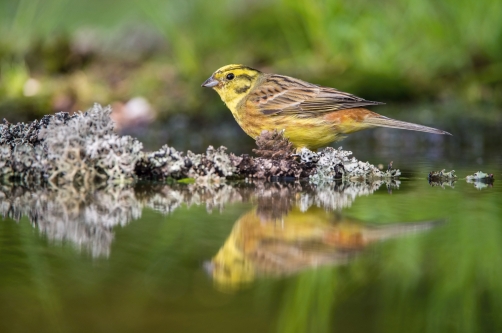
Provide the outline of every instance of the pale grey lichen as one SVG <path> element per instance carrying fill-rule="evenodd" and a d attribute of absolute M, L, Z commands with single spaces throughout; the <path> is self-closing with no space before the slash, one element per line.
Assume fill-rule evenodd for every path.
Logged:
<path fill-rule="evenodd" d="M 442 171 L 431 171 L 428 176 L 429 181 L 439 181 L 452 180 L 457 178 L 457 176 L 455 174 L 455 170 L 452 170 L 448 172 L 445 171 L 445 169 L 440 170 Z"/>
<path fill-rule="evenodd" d="M 488 174 L 481 171 L 477 171 L 479 172 L 476 172 L 472 175 L 468 175 L 466 178 L 467 183 L 472 183 L 476 189 L 480 190 L 489 187 L 493 186 L 494 179 L 494 175 L 492 174 Z"/>
<path fill-rule="evenodd" d="M 192 178 L 199 184 L 220 183 L 230 177 L 236 177 L 252 179 L 309 178 L 316 184 L 333 181 L 335 179 L 394 179 L 400 175 L 400 171 L 389 168 L 385 173 L 368 162 L 362 162 L 350 156 L 352 152 L 339 149 L 327 148 L 319 153 L 303 149 L 296 155 L 291 143 L 280 131 L 264 132 L 257 140 L 259 158 L 246 155 L 237 156 L 227 153 L 225 147 L 214 148 L 210 145 L 204 153 L 198 154 L 189 151 L 185 154 L 165 145 L 155 152 L 142 152 L 142 144 L 137 140 L 128 136 L 119 136 L 113 132 L 113 123 L 110 118 L 111 108 L 96 104 L 86 112 L 78 112 L 71 116 L 67 113 L 59 113 L 28 124 L 19 123 L 15 125 L 5 122 L 0 126 L 0 177 L 6 179 L 20 179 L 24 181 L 42 183 L 47 181 L 56 186 L 72 183 L 80 184 L 89 187 L 92 183 L 103 182 L 121 183 L 134 181 L 139 178 L 156 180 Z"/>
<path fill-rule="evenodd" d="M 478 181 L 485 180 L 490 181 L 494 180 L 494 178 L 493 174 L 488 174 L 481 171 L 477 171 L 479 172 L 476 172 L 472 175 L 470 175 L 466 176 L 466 180 L 471 181 Z"/>
<path fill-rule="evenodd" d="M 443 189 L 447 186 L 453 188 L 455 183 L 457 179 L 457 177 L 455 174 L 455 170 L 452 170 L 448 172 L 446 172 L 444 168 L 440 171 L 431 171 L 428 176 L 428 180 L 430 185 L 434 187 L 434 186 L 438 186 L 443 188 Z"/>
<path fill-rule="evenodd" d="M 13 171 L 11 165 L 11 147 L 8 145 L 0 145 L 0 175 L 4 176 L 12 173 Z"/>
<path fill-rule="evenodd" d="M 14 125 L 4 122 L 0 129 L 0 175 L 5 179 L 20 179 L 26 182 L 49 180 L 53 185 L 76 182 L 88 185 L 98 180 L 119 181 L 131 180 L 135 177 L 135 168 L 137 160 L 141 157 L 142 144 L 135 139 L 127 136 L 119 136 L 113 132 L 113 123 L 110 118 L 111 108 L 96 104 L 86 112 L 78 112 L 71 116 L 67 113 L 58 113 L 52 116 L 45 116 L 39 121 L 35 121 L 30 124 L 21 123 Z"/>
<path fill-rule="evenodd" d="M 7 179 L 11 177 L 17 177 L 32 182 L 39 182 L 43 173 L 42 157 L 44 153 L 37 136 L 40 128 L 47 123 L 48 117 L 44 117 L 40 122 L 36 121 L 30 124 L 19 123 L 14 125 L 4 120 L 4 124 L 0 125 L 0 179 Z"/>
<path fill-rule="evenodd" d="M 157 151 L 144 154 L 142 158 L 138 162 L 136 166 L 136 174 L 140 177 L 155 179 L 163 179 L 169 177 L 177 179 L 186 178 L 188 170 L 190 166 L 190 160 L 186 157 L 182 155 L 184 154 L 171 147 L 164 145 Z"/>
<path fill-rule="evenodd" d="M 189 158 L 191 165 L 189 172 L 189 177 L 193 178 L 204 177 L 207 179 L 218 179 L 224 177 L 233 176 L 235 169 L 235 167 L 229 156 L 226 152 L 226 147 L 220 147 L 214 150 L 213 146 L 209 146 L 207 149 L 205 154 L 195 154 L 190 151 L 187 152 L 187 157 Z"/>
<path fill-rule="evenodd" d="M 316 173 L 310 176 L 310 180 L 315 184 L 319 184 L 337 179 L 364 180 L 393 179 L 399 177 L 401 174 L 400 170 L 391 169 L 384 172 L 380 170 L 375 166 L 367 162 L 358 161 L 355 157 L 350 157 L 353 152 L 343 150 L 342 147 L 335 149 L 329 147 L 317 154 L 303 148 L 300 153 L 300 157 L 305 163 L 317 160 L 316 165 Z"/>
<path fill-rule="evenodd" d="M 48 126 L 40 130 L 39 138 L 43 140 L 46 151 L 46 171 L 50 180 L 56 183 L 72 182 L 82 180 L 83 183 L 88 184 L 98 179 L 123 181 L 133 179 L 135 175 L 134 170 L 137 161 L 141 155 L 142 144 L 129 136 L 119 136 L 113 132 L 113 123 L 110 117 L 111 107 L 102 108 L 99 104 L 95 104 L 93 108 L 84 113 L 78 112 L 69 119 L 52 119 Z"/>
<path fill-rule="evenodd" d="M 204 154 L 196 154 L 190 151 L 184 157 L 184 154 L 171 147 L 165 145 L 157 151 L 149 153 L 143 154 L 136 166 L 136 173 L 139 178 L 160 179 L 172 178 L 177 179 L 192 178 L 201 183 L 206 183 L 219 182 L 226 177 L 233 176 L 236 169 L 230 155 L 226 153 L 226 147 L 220 147 L 216 149 L 211 146 L 209 146 Z"/>
<path fill-rule="evenodd" d="M 93 159 L 93 163 L 96 168 L 103 171 L 108 177 L 108 179 L 115 180 L 122 182 L 133 179 L 135 176 L 135 169 L 137 161 L 142 157 L 142 144 L 135 139 L 129 136 L 119 136 L 115 134 L 107 134 L 102 139 L 90 143 L 87 147 L 87 152 L 90 158 Z"/>
<path fill-rule="evenodd" d="M 317 163 L 319 160 L 319 156 L 317 153 L 305 148 L 302 148 L 298 154 L 298 155 L 303 163 Z"/>

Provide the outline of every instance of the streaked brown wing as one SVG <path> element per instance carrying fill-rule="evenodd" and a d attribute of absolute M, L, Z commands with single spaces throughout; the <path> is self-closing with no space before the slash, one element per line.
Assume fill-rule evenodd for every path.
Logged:
<path fill-rule="evenodd" d="M 261 84 L 259 88 L 251 92 L 248 100 L 265 115 L 282 114 L 290 114 L 302 117 L 314 117 L 319 115 L 319 113 L 324 113 L 346 109 L 372 105 L 384 104 L 384 103 L 369 101 L 351 94 L 345 93 L 333 88 L 321 87 L 295 78 L 279 75 L 270 74 Z"/>

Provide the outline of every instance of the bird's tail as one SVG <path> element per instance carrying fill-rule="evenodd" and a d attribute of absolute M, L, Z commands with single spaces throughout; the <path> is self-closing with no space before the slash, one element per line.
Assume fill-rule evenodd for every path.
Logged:
<path fill-rule="evenodd" d="M 439 226 L 445 223 L 445 220 L 434 220 L 430 221 L 409 222 L 399 223 L 393 223 L 385 225 L 375 226 L 366 228 L 364 232 L 364 237 L 368 242 L 379 241 L 401 237 L 412 234 L 416 234 L 424 232 Z"/>
<path fill-rule="evenodd" d="M 396 120 L 382 116 L 376 117 L 368 117 L 362 122 L 372 126 L 381 127 L 385 127 L 418 131 L 431 133 L 438 134 L 449 135 L 453 135 L 448 132 L 434 128 L 416 124 L 407 122 L 401 121 Z"/>

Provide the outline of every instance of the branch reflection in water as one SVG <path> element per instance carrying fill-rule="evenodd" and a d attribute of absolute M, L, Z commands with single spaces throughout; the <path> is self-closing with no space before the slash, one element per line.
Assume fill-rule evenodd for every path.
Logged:
<path fill-rule="evenodd" d="M 22 185 L 6 184 L 0 185 L 0 214 L 18 221 L 24 216 L 28 217 L 33 226 L 37 228 L 52 241 L 57 243 L 66 242 L 72 243 L 79 249 L 90 252 L 94 257 L 108 257 L 114 236 L 113 230 L 114 226 L 125 226 L 131 221 L 141 218 L 143 208 L 151 208 L 164 214 L 171 213 L 183 204 L 189 207 L 193 205 L 206 205 L 208 211 L 215 209 L 222 210 L 225 205 L 237 202 L 258 202 L 259 209 L 266 210 L 267 203 L 273 208 L 276 200 L 290 208 L 293 204 L 292 200 L 298 197 L 303 211 L 312 205 L 332 210 L 348 207 L 358 195 L 368 195 L 385 183 L 380 181 L 369 183 L 350 182 L 314 187 L 310 184 L 290 183 L 281 184 L 261 182 L 230 184 L 215 184 L 165 185 L 137 184 L 133 186 L 109 186 L 97 188 L 76 188 L 70 185 L 56 188 L 40 187 L 29 187 Z M 389 188 L 399 186 L 398 181 L 386 184 Z M 276 211 L 282 215 L 284 210 Z"/>
<path fill-rule="evenodd" d="M 57 243 L 68 242 L 73 243 L 78 249 L 90 252 L 93 257 L 108 257 L 114 237 L 113 227 L 118 226 L 126 226 L 129 222 L 141 218 L 143 208 L 151 208 L 164 214 L 169 214 L 183 204 L 188 206 L 205 204 L 208 210 L 215 208 L 222 208 L 224 204 L 244 201 L 237 189 L 227 185 L 216 185 L 212 187 L 208 187 L 189 185 L 179 185 L 171 186 L 167 185 L 149 186 L 142 185 L 130 186 L 109 186 L 98 188 L 76 188 L 71 185 L 56 188 L 38 187 L 30 188 L 19 185 L 0 185 L 0 214 L 18 221 L 24 216 L 28 217 L 33 226 L 37 228 L 52 241 Z"/>
<path fill-rule="evenodd" d="M 281 275 L 288 274 L 310 267 L 344 263 L 365 246 L 374 241 L 428 228 L 431 223 L 372 227 L 345 217 L 340 213 L 343 208 L 349 207 L 358 196 L 371 194 L 384 184 L 389 190 L 399 187 L 399 181 L 343 182 L 314 186 L 308 183 L 284 183 L 258 182 L 230 184 L 215 184 L 165 185 L 137 184 L 133 186 L 109 186 L 102 188 L 77 188 L 70 186 L 55 188 L 38 187 L 30 188 L 19 185 L 0 185 L 0 213 L 17 221 L 26 215 L 33 225 L 52 242 L 59 243 L 68 242 L 95 257 L 109 257 L 114 235 L 114 226 L 123 226 L 141 217 L 143 208 L 150 208 L 167 215 L 182 205 L 205 205 L 208 211 L 223 210 L 225 205 L 238 202 L 251 202 L 256 206 L 237 221 L 230 235 L 216 256 L 204 265 L 218 286 L 234 288 L 261 275 Z"/>

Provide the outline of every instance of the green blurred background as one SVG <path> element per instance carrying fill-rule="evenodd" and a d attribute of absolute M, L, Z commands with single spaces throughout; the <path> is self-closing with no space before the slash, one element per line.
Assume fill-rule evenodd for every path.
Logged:
<path fill-rule="evenodd" d="M 95 102 L 113 105 L 119 127 L 125 128 L 153 122 L 172 123 L 171 132 L 187 124 L 217 124 L 234 121 L 216 94 L 199 86 L 217 68 L 230 63 L 242 63 L 267 71 L 289 75 L 350 92 L 368 99 L 386 102 L 391 111 L 380 108 L 379 112 L 406 120 L 420 120 L 429 124 L 437 121 L 435 113 L 445 114 L 448 119 L 463 117 L 479 117 L 492 122 L 501 122 L 502 54 L 502 2 L 497 0 L 443 0 L 326 1 L 322 0 L 228 0 L 212 1 L 152 0 L 132 1 L 91 0 L 83 1 L 59 0 L 7 0 L 0 2 L 0 115 L 12 121 L 29 120 L 50 112 L 85 110 Z M 421 108 L 410 111 L 402 105 L 448 105 L 443 109 L 423 117 L 402 117 L 401 112 L 419 112 Z M 233 127 L 233 134 L 246 136 Z"/>

